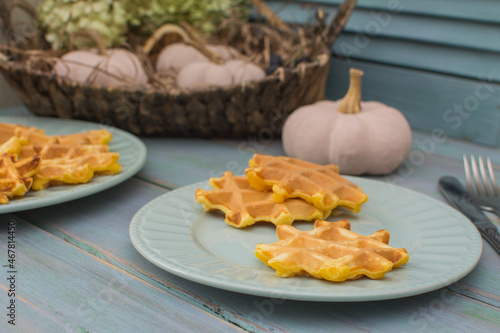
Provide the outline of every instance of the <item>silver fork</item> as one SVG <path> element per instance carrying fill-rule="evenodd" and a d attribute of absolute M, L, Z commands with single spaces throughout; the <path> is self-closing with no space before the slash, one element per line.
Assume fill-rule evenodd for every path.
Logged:
<path fill-rule="evenodd" d="M 471 155 L 469 160 L 466 155 L 463 155 L 463 159 L 466 183 L 467 190 L 474 200 L 483 210 L 493 213 L 500 217 L 500 189 L 497 183 L 490 157 L 486 157 L 486 166 L 485 162 L 481 156 L 478 157 L 477 162 L 475 156 Z"/>

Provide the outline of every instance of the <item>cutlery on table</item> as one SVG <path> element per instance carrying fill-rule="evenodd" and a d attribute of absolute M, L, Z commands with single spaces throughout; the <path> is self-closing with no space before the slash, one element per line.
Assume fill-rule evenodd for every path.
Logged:
<path fill-rule="evenodd" d="M 486 167 L 482 156 L 478 157 L 476 163 L 476 157 L 473 155 L 470 156 L 470 162 L 466 155 L 463 155 L 463 160 L 467 191 L 476 203 L 484 210 L 500 216 L 500 189 L 497 183 L 490 157 L 486 157 Z"/>
<path fill-rule="evenodd" d="M 450 203 L 454 207 L 465 215 L 477 228 L 484 239 L 489 242 L 496 251 L 500 254 L 500 235 L 496 227 L 473 200 L 469 194 L 458 180 L 456 177 L 448 176 L 444 176 L 439 179 L 439 188 L 441 192 Z"/>

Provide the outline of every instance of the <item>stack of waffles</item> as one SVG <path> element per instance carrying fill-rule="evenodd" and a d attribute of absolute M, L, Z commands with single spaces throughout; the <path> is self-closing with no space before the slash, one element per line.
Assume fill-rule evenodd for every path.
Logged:
<path fill-rule="evenodd" d="M 118 162 L 119 154 L 115 152 L 109 152 L 108 144 L 112 138 L 111 133 L 105 129 L 95 130 L 67 135 L 53 136 L 46 135 L 42 129 L 14 124 L 0 123 L 0 203 L 5 204 L 13 197 L 25 195 L 28 190 L 42 190 L 52 185 L 85 183 L 98 174 L 116 174 L 122 169 Z"/>
<path fill-rule="evenodd" d="M 304 220 L 308 221 L 327 218 L 333 209 L 338 206 L 345 207 L 357 213 L 368 197 L 358 186 L 339 175 L 336 165 L 320 165 L 293 158 L 282 156 L 278 157 L 256 154 L 249 162 L 249 166 L 246 170 L 246 176 L 235 176 L 230 172 L 225 172 L 222 178 L 211 178 L 209 182 L 214 189 L 206 191 L 199 189 L 195 193 L 196 200 L 204 205 L 205 210 L 222 210 L 226 215 L 226 223 L 238 228 L 242 228 L 260 221 L 272 222 L 276 225 L 289 224 L 296 220 Z"/>

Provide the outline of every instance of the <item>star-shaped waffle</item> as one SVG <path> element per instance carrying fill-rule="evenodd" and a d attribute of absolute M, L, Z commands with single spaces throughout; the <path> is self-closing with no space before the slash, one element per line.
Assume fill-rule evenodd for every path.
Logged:
<path fill-rule="evenodd" d="M 281 203 L 276 203 L 273 199 L 273 192 L 268 192 L 253 190 L 245 176 L 234 176 L 231 172 L 226 171 L 221 178 L 210 178 L 209 183 L 215 189 L 206 191 L 199 188 L 195 194 L 196 201 L 204 205 L 204 209 L 208 211 L 213 210 L 220 210 L 226 214 L 225 222 L 237 228 L 242 228 L 253 224 L 259 221 L 263 221 L 270 222 L 276 225 L 289 224 L 296 220 L 309 220 L 323 219 L 329 216 L 331 210 L 321 210 L 306 202 L 300 199 L 294 199 L 286 200 Z"/>
<path fill-rule="evenodd" d="M 21 148 L 21 155 L 23 158 L 35 155 L 39 155 L 41 160 L 39 172 L 34 176 L 33 190 L 40 190 L 46 188 L 51 185 L 62 184 L 75 184 L 88 182 L 96 173 L 101 174 L 116 174 L 121 170 L 121 166 L 118 162 L 119 154 L 114 152 L 109 152 L 108 146 L 103 144 L 89 145 L 91 144 L 62 144 L 58 143 L 58 139 L 53 139 L 45 144 L 34 144 L 26 145 Z"/>
<path fill-rule="evenodd" d="M 255 154 L 253 158 L 249 161 L 249 168 L 246 169 L 246 174 L 249 182 L 252 187 L 257 190 L 267 190 L 271 189 L 274 193 L 273 198 L 276 202 L 282 202 L 289 198 L 301 198 L 322 210 L 330 210 L 338 206 L 344 206 L 354 212 L 359 212 L 363 203 L 367 201 L 368 197 L 358 186 L 339 175 L 337 166 L 333 165 L 320 165 L 298 159 L 281 156 L 279 157 Z"/>
<path fill-rule="evenodd" d="M 394 248 L 388 245 L 390 234 L 385 230 L 380 230 L 369 236 L 363 236 L 350 231 L 350 223 L 346 220 L 335 222 L 328 222 L 321 220 L 317 220 L 314 225 L 315 229 L 308 231 L 301 231 L 291 226 L 281 225 L 276 228 L 279 241 L 271 244 L 257 244 L 255 255 L 262 261 L 276 270 L 277 275 L 284 277 L 291 277 L 297 275 L 305 275 L 327 280 L 338 282 L 367 276 L 372 279 L 381 279 L 391 269 L 405 264 L 409 259 L 408 252 L 404 249 Z"/>
<path fill-rule="evenodd" d="M 38 172 L 40 159 L 36 156 L 19 161 L 16 154 L 10 154 L 6 153 L 0 156 L 0 203 L 5 204 L 9 202 L 9 198 L 16 196 L 22 196 L 31 188 L 33 181 L 32 176 Z"/>
<path fill-rule="evenodd" d="M 32 143 L 41 144 L 46 144 L 54 141 L 61 144 L 89 144 L 93 145 L 100 144 L 106 144 L 110 142 L 112 138 L 112 134 L 106 129 L 95 129 L 77 133 L 54 136 L 50 136 L 45 134 L 44 130 L 34 127 L 30 127 L 17 124 L 0 123 L 0 143 L 2 143 L 14 136 L 27 140 Z"/>

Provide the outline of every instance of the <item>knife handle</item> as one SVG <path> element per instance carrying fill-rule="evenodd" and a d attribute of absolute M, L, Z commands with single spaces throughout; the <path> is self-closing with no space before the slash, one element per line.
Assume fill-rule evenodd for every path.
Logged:
<path fill-rule="evenodd" d="M 482 227 L 480 228 L 479 229 L 480 233 L 482 234 L 484 239 L 488 241 L 493 248 L 500 254 L 500 235 L 497 228 L 495 227 Z"/>

